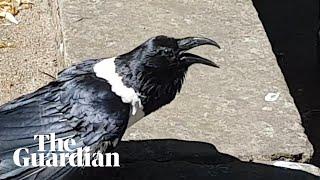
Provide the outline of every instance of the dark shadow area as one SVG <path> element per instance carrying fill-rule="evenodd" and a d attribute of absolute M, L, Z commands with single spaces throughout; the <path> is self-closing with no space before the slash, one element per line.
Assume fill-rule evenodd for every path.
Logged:
<path fill-rule="evenodd" d="M 251 179 L 258 180 L 311 180 L 320 178 L 305 172 L 296 170 L 291 170 L 272 166 L 249 162 L 243 162 L 232 156 L 218 152 L 214 145 L 208 143 L 167 139 L 161 140 L 152 140 L 136 141 L 122 142 L 116 150 L 120 155 L 120 168 L 90 168 L 78 169 L 63 179 L 89 179 L 128 180 L 174 180 L 178 179 L 189 180 L 223 180 L 247 180 Z"/>
<path fill-rule="evenodd" d="M 253 0 L 254 5 L 259 15 L 272 46 L 273 51 L 277 58 L 278 64 L 281 69 L 293 98 L 301 116 L 303 125 L 310 141 L 313 145 L 315 151 L 311 162 L 320 167 L 320 82 L 319 49 L 319 39 L 318 35 L 319 25 L 319 1 L 315 0 L 300 1 L 296 0 Z"/>

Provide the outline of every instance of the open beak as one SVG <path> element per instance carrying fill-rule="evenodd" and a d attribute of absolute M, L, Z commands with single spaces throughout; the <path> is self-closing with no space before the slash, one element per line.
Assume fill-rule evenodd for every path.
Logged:
<path fill-rule="evenodd" d="M 179 54 L 180 60 L 190 65 L 195 63 L 199 63 L 210 66 L 219 68 L 219 66 L 215 63 L 205 58 L 189 53 L 184 53 L 187 51 L 193 48 L 204 45 L 211 45 L 220 48 L 220 47 L 216 42 L 212 40 L 207 38 L 197 37 L 186 37 L 188 38 L 179 39 L 178 41 L 178 45 L 180 52 Z"/>

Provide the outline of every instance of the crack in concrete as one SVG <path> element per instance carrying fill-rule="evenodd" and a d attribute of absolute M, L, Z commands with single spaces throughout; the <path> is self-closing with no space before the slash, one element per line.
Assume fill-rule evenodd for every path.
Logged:
<path fill-rule="evenodd" d="M 57 44 L 57 58 L 59 62 L 62 62 L 62 67 L 65 67 L 69 65 L 71 63 L 67 62 L 66 63 L 65 52 L 65 43 L 62 26 L 61 23 L 61 14 L 60 10 L 59 1 L 57 0 L 49 0 L 48 3 L 49 7 L 51 7 L 51 11 L 53 20 L 53 24 L 55 27 L 55 31 L 56 35 L 55 40 Z"/>

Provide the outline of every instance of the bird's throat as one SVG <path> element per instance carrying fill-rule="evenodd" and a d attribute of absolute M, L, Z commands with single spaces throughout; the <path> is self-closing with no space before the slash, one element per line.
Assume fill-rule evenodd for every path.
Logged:
<path fill-rule="evenodd" d="M 101 61 L 94 65 L 93 69 L 96 74 L 97 77 L 104 79 L 111 85 L 111 89 L 114 93 L 120 97 L 123 103 L 126 103 L 131 105 L 131 109 L 130 118 L 128 124 L 129 127 L 145 116 L 145 114 L 143 110 L 143 106 L 138 92 L 137 92 L 132 88 L 125 85 L 122 80 L 123 78 L 116 71 L 115 58 L 111 58 L 109 59 L 105 59 Z"/>
<path fill-rule="evenodd" d="M 97 77 L 105 79 L 112 87 L 112 91 L 119 96 L 120 96 L 123 102 L 131 104 L 132 110 L 132 116 L 134 116 L 135 121 L 153 112 L 172 101 L 181 89 L 185 73 L 167 72 L 163 72 L 152 69 L 146 69 L 143 65 L 138 63 L 141 61 L 133 60 L 126 56 L 127 60 L 122 57 L 106 59 L 101 61 L 94 66 L 94 71 Z"/>

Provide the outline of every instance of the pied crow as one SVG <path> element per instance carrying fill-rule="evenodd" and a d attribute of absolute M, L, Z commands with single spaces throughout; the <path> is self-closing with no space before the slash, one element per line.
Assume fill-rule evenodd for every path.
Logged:
<path fill-rule="evenodd" d="M 94 151 L 101 151 L 106 152 L 113 149 L 121 139 L 126 129 L 142 118 L 171 102 L 180 91 L 188 68 L 193 64 L 198 63 L 214 67 L 219 67 L 213 62 L 205 58 L 186 52 L 191 49 L 203 45 L 219 46 L 216 42 L 210 39 L 201 37 L 190 37 L 178 39 L 165 36 L 157 36 L 148 40 L 129 52 L 112 58 L 87 60 L 72 66 L 60 72 L 57 79 L 32 93 L 23 96 L 0 106 L 0 179 L 11 178 L 55 179 L 69 171 L 67 167 L 63 168 L 18 167 L 13 163 L 12 156 L 14 151 L 19 148 L 28 147 L 31 152 L 36 152 L 38 148 L 33 135 L 55 133 L 56 137 L 66 139 L 73 138 L 76 142 L 78 147 L 89 147 Z M 44 176 L 40 174 L 46 172 Z M 46 145 L 46 149 L 50 147 Z"/>

